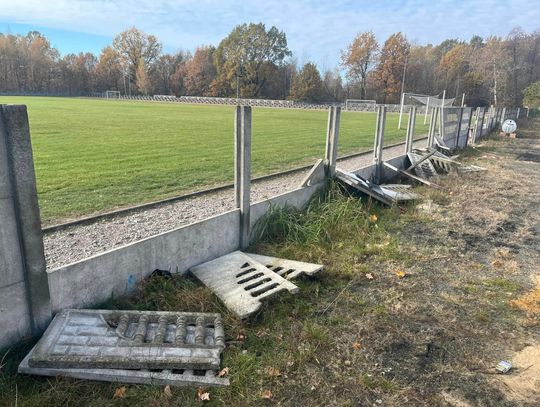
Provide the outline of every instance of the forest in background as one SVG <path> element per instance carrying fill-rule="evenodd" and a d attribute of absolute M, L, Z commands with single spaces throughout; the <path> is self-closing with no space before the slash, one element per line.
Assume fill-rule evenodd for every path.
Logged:
<path fill-rule="evenodd" d="M 404 91 L 439 96 L 446 89 L 446 97 L 460 98 L 465 92 L 467 105 L 519 105 L 532 103 L 540 97 L 530 85 L 540 81 L 540 31 L 528 33 L 516 27 L 505 38 L 493 36 L 486 38 L 474 35 L 469 41 L 448 39 L 438 44 L 419 45 L 411 42 L 400 32 L 391 35 L 381 44 L 371 31 L 361 32 L 342 48 L 338 68 L 321 72 L 315 63 L 308 62 L 300 66 L 287 44 L 286 34 L 275 27 L 251 23 L 237 26 L 217 45 L 203 45 L 191 52 L 164 53 L 159 39 L 134 27 L 120 33 L 97 55 L 87 52 L 62 55 L 40 32 L 32 31 L 26 35 L 0 34 L 0 94 L 87 96 L 108 90 L 117 90 L 123 94 L 212 96 L 279 99 L 289 99 L 313 102 L 343 101 L 348 98 L 376 100 L 380 103 L 399 103 L 404 73 Z"/>

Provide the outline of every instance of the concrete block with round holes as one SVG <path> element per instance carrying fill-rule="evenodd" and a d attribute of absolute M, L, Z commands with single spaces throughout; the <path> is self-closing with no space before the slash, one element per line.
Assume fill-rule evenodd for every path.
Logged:
<path fill-rule="evenodd" d="M 250 253 L 246 253 L 248 256 L 257 261 L 278 274 L 282 277 L 288 280 L 294 279 L 301 275 L 305 275 L 312 276 L 323 269 L 322 265 L 297 261 Z"/>
<path fill-rule="evenodd" d="M 238 250 L 227 255 L 191 268 L 191 273 L 216 294 L 230 310 L 241 318 L 246 318 L 260 309 L 262 305 L 261 301 L 285 290 L 295 294 L 299 291 L 298 287 L 264 265 Z"/>
<path fill-rule="evenodd" d="M 225 346 L 223 324 L 220 314 L 173 312 L 130 311 L 86 310 L 64 310 L 56 316 L 34 349 L 28 363 L 30 368 L 121 369 L 189 369 L 218 370 L 220 365 L 220 355 Z"/>

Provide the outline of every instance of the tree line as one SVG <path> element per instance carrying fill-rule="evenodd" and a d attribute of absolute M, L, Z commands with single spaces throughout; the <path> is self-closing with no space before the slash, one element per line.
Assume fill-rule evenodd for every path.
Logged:
<path fill-rule="evenodd" d="M 448 39 L 438 44 L 421 45 L 410 41 L 400 32 L 390 35 L 384 43 L 379 43 L 372 31 L 361 32 L 348 44 L 344 44 L 338 68 L 321 72 L 312 61 L 300 66 L 288 46 L 286 34 L 274 26 L 268 29 L 263 23 L 238 25 L 216 46 L 210 45 L 200 46 L 192 52 L 163 53 L 160 40 L 134 27 L 115 35 L 111 45 L 104 48 L 99 55 L 84 53 L 61 55 L 45 36 L 35 30 L 25 35 L 0 34 L 0 93 L 83 96 L 114 89 L 124 94 L 213 96 L 253 98 L 289 99 L 313 102 L 342 101 L 347 98 L 376 100 L 381 103 L 399 103 L 401 91 L 440 96 L 445 89 L 446 96 L 460 98 L 464 92 L 468 105 L 522 105 L 525 87 L 540 80 L 540 30 L 529 34 L 516 27 L 505 37 L 491 36 L 485 39 L 475 35 L 468 41 Z"/>

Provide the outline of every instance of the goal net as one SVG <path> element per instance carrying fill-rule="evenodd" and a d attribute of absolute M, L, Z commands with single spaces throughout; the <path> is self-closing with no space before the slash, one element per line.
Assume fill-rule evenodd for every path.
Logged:
<path fill-rule="evenodd" d="M 376 104 L 376 100 L 349 99 L 346 99 L 345 104 L 345 110 L 350 111 L 375 111 Z"/>
<path fill-rule="evenodd" d="M 105 91 L 105 97 L 108 99 L 119 99 L 120 97 L 120 91 L 114 91 L 109 90 Z"/>
<path fill-rule="evenodd" d="M 403 93 L 401 98 L 400 109 L 400 113 L 398 125 L 398 128 L 401 129 L 402 118 L 404 111 L 404 106 L 425 106 L 424 117 L 424 124 L 426 124 L 430 111 L 435 107 L 448 107 L 453 105 L 455 98 L 439 98 L 439 95 L 432 96 L 432 95 L 417 94 L 411 93 Z"/>

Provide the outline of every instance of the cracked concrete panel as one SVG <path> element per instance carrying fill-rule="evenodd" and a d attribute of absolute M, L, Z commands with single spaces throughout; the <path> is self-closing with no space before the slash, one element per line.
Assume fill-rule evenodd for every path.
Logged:
<path fill-rule="evenodd" d="M 262 255 L 249 253 L 245 253 L 250 257 L 275 272 L 282 277 L 288 280 L 291 280 L 303 275 L 313 276 L 324 268 L 322 265 L 285 259 Z"/>
<path fill-rule="evenodd" d="M 153 369 L 179 368 L 188 369 L 218 369 L 220 364 L 220 355 L 225 345 L 222 319 L 219 314 L 167 312 L 89 310 L 65 310 L 56 316 L 43 336 L 36 346 L 29 360 L 29 366 L 33 368 L 78 368 Z"/>
<path fill-rule="evenodd" d="M 262 307 L 261 301 L 287 289 L 291 294 L 299 291 L 298 287 L 280 276 L 257 261 L 238 250 L 227 255 L 191 268 L 191 273 L 216 294 L 230 310 L 241 318 L 247 318 Z"/>
<path fill-rule="evenodd" d="M 33 356 L 34 349 L 24 359 L 19 366 L 18 373 L 25 374 L 58 377 L 59 376 L 87 380 L 114 382 L 132 384 L 141 384 L 181 386 L 229 386 L 229 378 L 221 378 L 217 376 L 218 370 L 167 369 L 155 371 L 138 369 L 134 370 L 120 369 L 93 369 L 71 368 L 40 368 L 30 367 L 29 361 Z"/>

